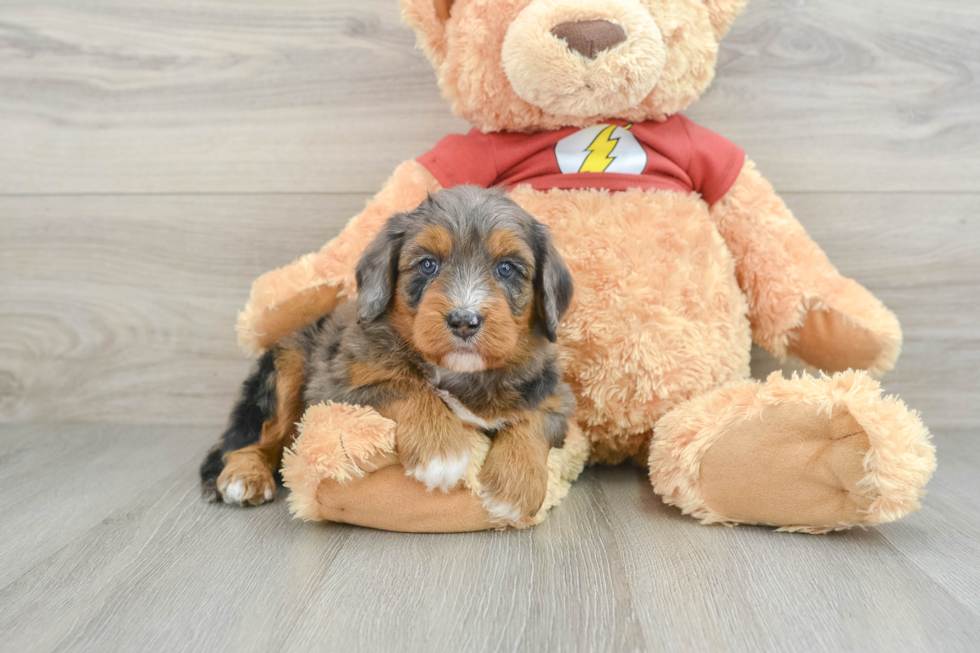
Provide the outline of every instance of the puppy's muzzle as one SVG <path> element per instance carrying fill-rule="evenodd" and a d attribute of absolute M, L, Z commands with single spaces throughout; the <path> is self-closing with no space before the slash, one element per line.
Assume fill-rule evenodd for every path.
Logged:
<path fill-rule="evenodd" d="M 477 334 L 482 326 L 483 320 L 482 316 L 469 311 L 455 310 L 447 314 L 446 321 L 447 325 L 451 332 L 457 337 L 464 340 L 471 338 Z"/>

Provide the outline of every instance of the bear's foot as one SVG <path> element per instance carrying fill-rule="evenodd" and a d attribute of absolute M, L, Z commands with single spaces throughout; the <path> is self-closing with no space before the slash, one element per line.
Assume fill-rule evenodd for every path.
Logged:
<path fill-rule="evenodd" d="M 340 522 L 387 530 L 415 532 L 458 532 L 494 529 L 509 526 L 521 528 L 542 522 L 548 510 L 561 500 L 583 468 L 589 449 L 588 439 L 575 425 L 571 424 L 562 449 L 551 449 L 547 456 L 548 473 L 543 504 L 535 515 L 514 522 L 488 514 L 482 503 L 483 488 L 478 476 L 492 442 L 485 436 L 473 430 L 470 462 L 462 483 L 445 493 L 428 491 L 425 485 L 406 473 L 395 448 L 395 424 L 369 408 L 330 403 L 310 407 L 303 418 L 299 435 L 292 447 L 284 452 L 282 471 L 285 486 L 290 490 L 289 507 L 294 516 L 306 520 Z"/>
<path fill-rule="evenodd" d="M 922 489 L 935 468 L 935 453 L 927 431 L 917 416 L 894 397 L 882 398 L 879 385 L 864 373 L 849 371 L 830 377 L 795 377 L 788 380 L 775 373 L 763 384 L 751 381 L 722 388 L 679 407 L 658 422 L 651 451 L 650 470 L 655 490 L 669 503 L 706 522 L 766 524 L 786 530 L 816 533 L 894 521 L 918 508 Z"/>

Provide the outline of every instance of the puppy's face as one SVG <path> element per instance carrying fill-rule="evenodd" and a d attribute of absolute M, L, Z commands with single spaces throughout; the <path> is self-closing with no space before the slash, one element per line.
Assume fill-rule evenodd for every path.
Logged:
<path fill-rule="evenodd" d="M 465 229 L 458 231 L 436 223 L 427 225 L 403 245 L 398 266 L 398 281 L 392 317 L 393 324 L 427 360 L 457 372 L 474 372 L 503 365 L 514 356 L 520 341 L 526 337 L 531 325 L 533 298 L 534 255 L 528 243 L 509 226 L 498 226 L 489 230 Z"/>
<path fill-rule="evenodd" d="M 570 300 L 572 291 L 569 273 L 551 243 L 548 230 L 499 192 L 458 186 L 435 194 L 413 212 L 395 216 L 371 245 L 357 268 L 361 321 L 387 315 L 392 325 L 427 361 L 457 372 L 476 372 L 505 365 L 525 350 L 530 339 L 540 334 L 554 341 L 556 328 Z"/>

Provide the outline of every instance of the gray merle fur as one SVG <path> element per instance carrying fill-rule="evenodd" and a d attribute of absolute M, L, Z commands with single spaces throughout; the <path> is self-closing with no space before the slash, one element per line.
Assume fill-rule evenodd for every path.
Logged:
<path fill-rule="evenodd" d="M 230 451 L 234 451 L 258 442 L 261 435 L 263 423 L 275 415 L 277 403 L 275 388 L 275 369 L 273 351 L 264 354 L 256 363 L 251 373 L 242 385 L 240 396 L 232 411 L 227 428 L 222 435 L 219 444 L 209 451 L 200 468 L 202 494 L 207 501 L 214 502 L 220 500 L 216 485 L 216 481 L 224 467 L 222 456 Z"/>
<path fill-rule="evenodd" d="M 296 333 L 284 338 L 260 359 L 245 383 L 220 444 L 210 451 L 201 467 L 202 488 L 206 499 L 219 500 L 215 482 L 222 469 L 222 455 L 258 442 L 265 421 L 276 415 L 276 355 L 284 350 L 300 351 L 306 364 L 303 397 L 307 407 L 327 401 L 368 406 L 379 409 L 403 396 L 396 383 L 351 384 L 351 366 L 359 362 L 383 363 L 386 368 L 403 370 L 420 381 L 450 393 L 476 415 L 505 409 L 533 411 L 548 399 L 559 398 L 545 414 L 544 436 L 552 447 L 562 447 L 575 402 L 569 386 L 563 382 L 554 343 L 558 325 L 572 298 L 572 278 L 552 243 L 549 231 L 500 192 L 457 186 L 427 198 L 416 210 L 394 216 L 367 248 L 356 268 L 358 301 L 345 304 Z M 402 246 L 431 223 L 463 236 L 461 250 L 452 254 L 463 258 L 462 273 L 465 277 L 467 262 L 475 268 L 486 263 L 481 241 L 495 228 L 508 228 L 523 238 L 533 252 L 535 261 L 517 261 L 517 265 L 534 266 L 533 283 L 534 318 L 530 337 L 534 353 L 516 363 L 472 373 L 453 372 L 426 361 L 384 317 L 390 311 L 398 286 L 398 262 Z M 417 276 L 406 280 L 402 290 L 410 307 L 418 305 L 430 281 Z M 517 297 L 519 291 L 500 279 L 503 291 Z M 511 311 L 518 316 L 521 306 L 508 295 Z"/>

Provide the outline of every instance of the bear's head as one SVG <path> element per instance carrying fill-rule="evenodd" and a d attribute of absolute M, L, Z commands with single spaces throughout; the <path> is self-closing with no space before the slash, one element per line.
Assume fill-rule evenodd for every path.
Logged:
<path fill-rule="evenodd" d="M 404 17 L 418 35 L 419 43 L 437 69 L 442 92 L 452 103 L 453 111 L 483 131 L 540 131 L 569 126 L 586 127 L 614 117 L 630 121 L 661 120 L 684 109 L 706 89 L 714 75 L 719 42 L 747 0 L 400 0 Z"/>

